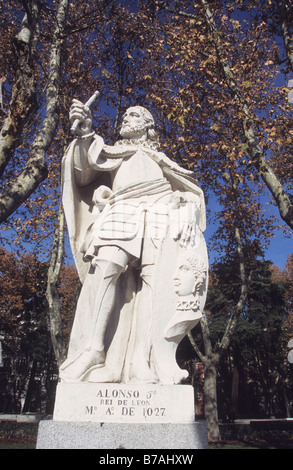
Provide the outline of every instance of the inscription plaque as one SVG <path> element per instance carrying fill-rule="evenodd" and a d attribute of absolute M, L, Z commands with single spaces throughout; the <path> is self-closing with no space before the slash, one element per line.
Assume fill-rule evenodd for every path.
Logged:
<path fill-rule="evenodd" d="M 59 421 L 112 422 L 155 423 L 194 422 L 194 398 L 193 387 L 188 385 L 148 385 L 126 384 L 64 383 L 60 382 L 57 387 L 55 406 L 53 419 Z"/>

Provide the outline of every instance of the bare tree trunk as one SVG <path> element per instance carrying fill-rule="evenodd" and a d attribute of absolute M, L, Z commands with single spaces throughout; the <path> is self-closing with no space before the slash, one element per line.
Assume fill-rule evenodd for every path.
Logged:
<path fill-rule="evenodd" d="M 48 275 L 46 295 L 49 307 L 50 329 L 53 348 L 58 366 L 65 360 L 66 354 L 65 347 L 63 339 L 60 306 L 60 301 L 57 286 L 63 259 L 64 247 L 64 233 L 65 219 L 62 207 L 60 207 L 58 219 L 58 224 L 55 231 L 54 243 L 52 251 L 50 263 L 48 271 Z"/>
<path fill-rule="evenodd" d="M 225 59 L 225 51 L 212 13 L 206 0 L 201 0 L 205 13 L 206 20 L 217 55 L 226 83 L 231 94 L 238 104 L 243 116 L 242 121 L 244 134 L 246 138 L 248 147 L 250 151 L 253 163 L 259 174 L 270 191 L 277 204 L 281 218 L 284 220 L 289 227 L 293 228 L 293 205 L 287 193 L 271 167 L 267 163 L 263 152 L 259 146 L 256 139 L 253 126 L 254 120 L 241 94 L 241 91 L 234 78 L 234 75 L 228 63 Z"/>
<path fill-rule="evenodd" d="M 235 365 L 233 370 L 232 385 L 231 389 L 232 407 L 233 415 L 235 415 L 236 416 L 238 412 L 238 404 L 239 384 L 239 374 L 237 366 Z"/>
<path fill-rule="evenodd" d="M 218 421 L 217 402 L 217 369 L 220 359 L 229 346 L 237 325 L 237 321 L 243 310 L 247 299 L 248 291 L 248 280 L 245 267 L 245 260 L 242 245 L 241 233 L 237 221 L 236 216 L 234 231 L 234 236 L 236 243 L 239 263 L 240 283 L 240 295 L 237 303 L 231 313 L 224 333 L 220 343 L 213 349 L 210 334 L 208 320 L 205 314 L 201 319 L 202 338 L 204 343 L 205 355 L 200 352 L 190 333 L 188 336 L 195 351 L 204 365 L 204 388 L 205 410 L 205 415 L 208 431 L 208 437 L 210 442 L 216 442 L 220 440 L 220 433 Z M 234 194 L 234 211 L 236 215 L 238 212 L 237 187 L 231 170 L 230 177 L 231 183 Z"/>
<path fill-rule="evenodd" d="M 204 365 L 204 413 L 207 426 L 209 442 L 216 442 L 220 441 L 220 432 L 218 420 L 217 401 L 217 368 L 220 358 L 216 352 L 214 355 L 208 325 L 208 321 L 205 314 L 200 321 L 205 352 L 204 356 L 197 346 L 190 332 L 188 335 L 189 339 L 196 353 Z"/>
<path fill-rule="evenodd" d="M 28 382 L 25 393 L 25 399 L 24 404 L 22 408 L 22 413 L 26 413 L 30 411 L 30 407 L 33 393 L 34 383 L 37 367 L 37 361 L 35 358 L 32 363 L 32 365 L 29 376 Z"/>
<path fill-rule="evenodd" d="M 47 168 L 45 156 L 48 149 L 55 135 L 59 117 L 59 94 L 61 71 L 62 44 L 67 15 L 68 6 L 70 0 L 59 0 L 55 24 L 56 24 L 51 47 L 48 83 L 46 97 L 46 114 L 42 126 L 37 135 L 31 147 L 29 157 L 26 165 L 24 169 L 18 177 L 10 183 L 4 193 L 0 194 L 0 223 L 7 219 L 31 194 L 47 176 Z"/>
<path fill-rule="evenodd" d="M 218 422 L 217 399 L 217 368 L 220 358 L 218 353 L 213 351 L 207 318 L 204 316 L 201 320 L 202 335 L 205 349 L 204 366 L 204 402 L 205 416 L 208 432 L 208 438 L 210 442 L 218 442 L 220 439 L 220 431 Z"/>
<path fill-rule="evenodd" d="M 23 128 L 31 114 L 37 108 L 36 85 L 34 75 L 34 55 L 35 45 L 39 32 L 38 23 L 41 6 L 39 0 L 33 0 L 27 3 L 26 8 L 27 11 L 24 16 L 20 30 L 12 42 L 12 48 L 14 59 L 14 68 L 15 72 L 12 86 L 10 103 L 8 112 L 3 124 L 0 135 L 0 177 L 3 173 L 6 166 L 18 145 Z"/>
<path fill-rule="evenodd" d="M 278 13 L 279 13 L 280 20 L 280 24 L 283 36 L 284 43 L 288 58 L 291 70 L 292 72 L 293 70 L 293 39 L 291 34 L 290 33 L 290 29 L 288 21 L 290 17 L 289 14 L 288 7 L 288 3 L 283 0 L 277 0 Z"/>
<path fill-rule="evenodd" d="M 217 362 L 213 357 L 210 361 L 206 360 L 204 364 L 204 388 L 205 412 L 205 416 L 208 432 L 208 442 L 220 442 L 220 432 L 218 420 L 217 401 Z"/>

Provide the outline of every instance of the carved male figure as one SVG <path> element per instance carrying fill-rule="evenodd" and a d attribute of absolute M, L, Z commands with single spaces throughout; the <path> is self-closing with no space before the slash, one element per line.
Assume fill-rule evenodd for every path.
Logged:
<path fill-rule="evenodd" d="M 128 381 L 155 383 L 159 380 L 151 360 L 151 336 L 155 273 L 162 244 L 168 233 L 170 225 L 170 208 L 178 196 L 178 188 L 189 189 L 199 202 L 195 206 L 193 220 L 181 220 L 175 235 L 186 243 L 194 244 L 196 226 L 200 225 L 203 209 L 200 204 L 203 200 L 201 190 L 191 178 L 191 173 L 181 168 L 164 154 L 157 151 L 157 136 L 154 130 L 153 116 L 144 108 L 137 106 L 129 108 L 124 114 L 120 133 L 122 138 L 113 146 L 108 146 L 92 129 L 91 110 L 75 99 L 69 113 L 71 124 L 78 119 L 77 136 L 64 159 L 63 170 L 63 200 L 73 252 L 83 285 L 78 303 L 67 361 L 60 367 L 60 377 L 64 380 L 85 380 L 93 369 L 97 381 L 121 381 L 121 374 L 106 368 L 105 338 L 109 322 L 118 302 L 120 307 L 117 323 L 122 321 L 121 306 L 127 304 L 127 299 L 121 300 L 123 289 L 118 292 L 118 282 L 122 275 L 133 275 L 133 270 L 139 273 L 139 281 L 136 277 L 136 290 L 131 295 L 129 287 L 124 289 L 133 305 L 135 316 L 130 327 L 134 331 L 128 370 Z M 126 354 L 126 347 L 121 349 L 121 355 Z M 125 330 L 125 335 L 130 338 L 130 333 Z"/>

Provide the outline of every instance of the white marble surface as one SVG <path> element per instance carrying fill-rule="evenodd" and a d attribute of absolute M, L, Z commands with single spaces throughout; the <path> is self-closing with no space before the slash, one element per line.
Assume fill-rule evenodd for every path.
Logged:
<path fill-rule="evenodd" d="M 75 100 L 70 112 L 71 124 L 81 121 L 76 130 L 77 137 L 71 144 L 64 158 L 62 175 L 63 201 L 72 250 L 82 285 L 71 335 L 67 360 L 60 367 L 60 377 L 63 382 L 162 384 L 179 384 L 189 374 L 179 368 L 176 361 L 176 350 L 181 340 L 200 320 L 205 302 L 208 282 L 208 256 L 203 233 L 205 229 L 205 205 L 203 193 L 191 171 L 182 168 L 157 148 L 157 135 L 154 129 L 154 119 L 147 109 L 138 106 L 129 108 L 123 116 L 120 139 L 114 146 L 106 145 L 102 137 L 93 132 L 91 113 L 88 107 Z"/>
<path fill-rule="evenodd" d="M 194 422 L 194 396 L 193 387 L 188 385 L 167 386 L 150 384 L 146 385 L 80 383 L 58 383 L 53 420 L 58 421 L 90 422 L 133 423 L 189 423 Z"/>

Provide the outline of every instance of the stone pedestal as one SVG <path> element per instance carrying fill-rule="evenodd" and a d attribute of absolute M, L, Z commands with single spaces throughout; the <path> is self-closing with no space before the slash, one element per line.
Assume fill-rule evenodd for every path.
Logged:
<path fill-rule="evenodd" d="M 207 449 L 207 435 L 206 426 L 203 421 L 194 422 L 194 395 L 192 386 L 184 385 L 156 385 L 81 383 L 59 383 L 57 388 L 53 420 L 40 422 L 37 444 L 37 449 L 195 449 Z"/>
<path fill-rule="evenodd" d="M 37 449 L 105 449 L 109 450 L 122 449 L 138 449 L 143 450 L 160 449 L 164 450 L 171 449 L 191 449 L 207 449 L 207 436 L 205 423 L 201 421 L 190 423 L 182 423 L 156 424 L 152 423 L 144 424 L 135 423 L 131 424 L 127 423 L 105 423 L 41 421 L 39 426 L 39 430 L 37 444 Z"/>

